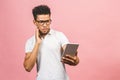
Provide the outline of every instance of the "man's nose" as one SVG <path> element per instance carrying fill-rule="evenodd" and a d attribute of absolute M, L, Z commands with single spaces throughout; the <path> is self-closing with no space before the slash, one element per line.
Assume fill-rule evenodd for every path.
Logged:
<path fill-rule="evenodd" d="M 47 26 L 46 22 L 45 24 L 44 22 L 43 26 Z"/>

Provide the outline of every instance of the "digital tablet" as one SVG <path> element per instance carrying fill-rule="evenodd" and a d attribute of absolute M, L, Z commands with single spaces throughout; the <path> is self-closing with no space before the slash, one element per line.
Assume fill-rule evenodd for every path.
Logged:
<path fill-rule="evenodd" d="M 68 55 L 75 56 L 77 52 L 77 50 L 79 46 L 79 44 L 73 43 L 69 43 L 68 45 L 67 43 L 65 50 L 63 51 L 63 55 L 62 56 Z"/>

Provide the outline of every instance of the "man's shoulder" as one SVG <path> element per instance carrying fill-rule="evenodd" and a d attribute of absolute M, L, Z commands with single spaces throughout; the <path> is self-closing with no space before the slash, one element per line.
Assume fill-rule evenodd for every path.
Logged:
<path fill-rule="evenodd" d="M 51 33 L 56 34 L 63 34 L 63 32 L 53 29 L 51 29 Z"/>
<path fill-rule="evenodd" d="M 52 34 L 57 38 L 59 39 L 65 37 L 65 34 L 63 32 L 56 30 L 52 30 Z"/>
<path fill-rule="evenodd" d="M 35 40 L 35 36 L 34 35 L 30 37 L 27 39 L 27 42 L 34 42 Z"/>

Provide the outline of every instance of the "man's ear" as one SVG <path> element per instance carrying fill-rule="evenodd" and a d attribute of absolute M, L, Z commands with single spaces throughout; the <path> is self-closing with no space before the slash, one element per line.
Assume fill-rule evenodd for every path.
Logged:
<path fill-rule="evenodd" d="M 36 26 L 37 24 L 35 20 L 34 19 L 33 22 Z"/>
<path fill-rule="evenodd" d="M 33 20 L 33 22 L 36 26 L 38 29 L 38 26 L 35 20 Z"/>

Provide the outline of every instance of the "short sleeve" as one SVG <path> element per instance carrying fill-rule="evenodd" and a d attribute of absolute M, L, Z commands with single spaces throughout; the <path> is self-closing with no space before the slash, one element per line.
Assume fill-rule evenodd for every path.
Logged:
<path fill-rule="evenodd" d="M 34 40 L 33 39 L 29 39 L 29 41 L 28 39 L 25 45 L 25 53 L 32 52 L 32 51 L 34 47 Z"/>
<path fill-rule="evenodd" d="M 69 42 L 68 38 L 64 35 L 65 34 L 61 32 L 60 37 L 60 42 L 63 48 L 64 45 L 69 43 Z"/>

